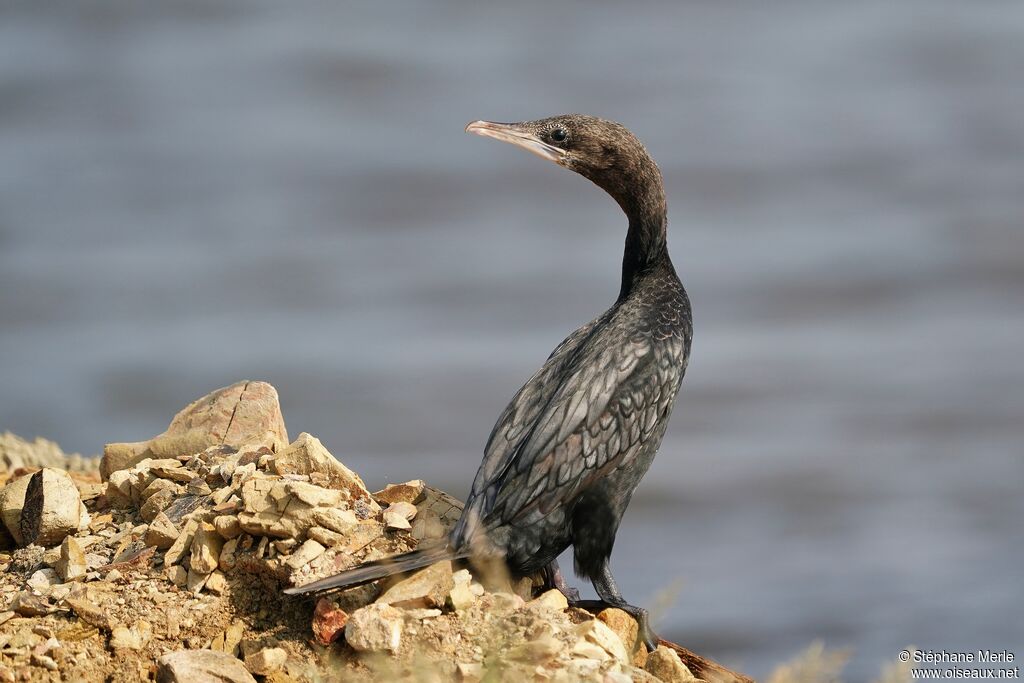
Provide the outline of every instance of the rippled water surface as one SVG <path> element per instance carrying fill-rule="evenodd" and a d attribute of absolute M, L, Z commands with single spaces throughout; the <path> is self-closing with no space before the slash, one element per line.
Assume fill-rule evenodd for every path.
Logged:
<path fill-rule="evenodd" d="M 696 333 L 689 373 L 663 449 L 622 526 L 613 564 L 628 598 L 672 606 L 657 621 L 663 634 L 759 676 L 816 639 L 854 651 L 848 679 L 865 682 L 903 647 L 1012 649 L 1024 643 L 1023 530 L 1024 300 L 1024 8 L 1018 3 L 875 2 L 826 5 L 788 0 L 774 3 L 507 3 L 488 9 L 476 4 L 392 3 L 356 8 L 330 3 L 83 3 L 60 10 L 36 2 L 0 11 L 0 428 L 58 439 L 69 451 L 98 452 L 104 441 L 142 439 L 162 430 L 175 411 L 196 396 L 241 378 L 264 378 L 279 387 L 290 432 L 311 431 L 374 486 L 421 475 L 459 495 L 466 492 L 494 417 L 564 334 L 612 303 L 625 224 L 613 203 L 581 179 L 520 152 L 461 132 L 471 118 L 513 120 L 579 110 L 625 121 L 645 140 L 667 177 L 672 255 L 694 301 Z"/>

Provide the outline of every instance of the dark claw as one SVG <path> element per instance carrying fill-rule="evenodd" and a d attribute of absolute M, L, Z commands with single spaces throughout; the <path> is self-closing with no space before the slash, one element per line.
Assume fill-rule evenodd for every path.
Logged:
<path fill-rule="evenodd" d="M 570 605 L 580 602 L 580 595 L 577 589 L 566 585 L 566 586 L 559 588 L 567 600 Z"/>

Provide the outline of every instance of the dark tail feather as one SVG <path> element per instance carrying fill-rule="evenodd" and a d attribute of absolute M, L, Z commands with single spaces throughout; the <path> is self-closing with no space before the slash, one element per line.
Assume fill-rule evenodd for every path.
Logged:
<path fill-rule="evenodd" d="M 332 576 L 304 585 L 285 589 L 284 594 L 299 595 L 336 589 L 353 587 L 374 581 L 381 578 L 418 569 L 448 559 L 460 559 L 468 556 L 468 552 L 457 552 L 445 545 L 437 545 L 366 563 Z"/>

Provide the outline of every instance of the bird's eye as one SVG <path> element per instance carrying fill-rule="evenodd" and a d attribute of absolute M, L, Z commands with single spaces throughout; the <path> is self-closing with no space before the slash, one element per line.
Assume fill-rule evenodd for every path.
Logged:
<path fill-rule="evenodd" d="M 568 135 L 567 131 L 563 128 L 558 127 L 551 131 L 550 136 L 553 141 L 557 142 L 561 142 L 565 141 Z"/>

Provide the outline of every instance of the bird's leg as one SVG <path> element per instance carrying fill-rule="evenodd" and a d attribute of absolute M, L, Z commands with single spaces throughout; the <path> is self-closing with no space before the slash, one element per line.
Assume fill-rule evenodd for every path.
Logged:
<path fill-rule="evenodd" d="M 648 613 L 645 609 L 627 603 L 621 594 L 611 573 L 607 559 L 605 560 L 599 574 L 593 578 L 593 585 L 600 598 L 607 606 L 620 609 L 629 614 L 638 622 L 638 636 L 646 646 L 648 650 L 653 652 L 656 648 L 659 638 L 650 627 Z"/>
<path fill-rule="evenodd" d="M 543 570 L 544 578 L 544 586 L 545 590 L 554 588 L 559 590 L 566 598 L 568 602 L 573 603 L 579 602 L 580 598 L 578 590 L 569 585 L 556 560 L 554 560 Z"/>

